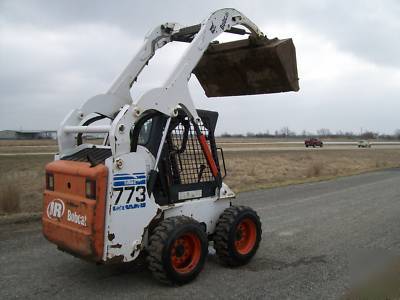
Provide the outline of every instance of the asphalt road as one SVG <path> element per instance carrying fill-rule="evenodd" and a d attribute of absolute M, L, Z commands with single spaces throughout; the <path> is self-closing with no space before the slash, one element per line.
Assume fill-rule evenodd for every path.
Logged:
<path fill-rule="evenodd" d="M 365 275 L 377 266 L 382 266 L 392 258 L 400 255 L 400 170 L 388 170 L 324 182 L 299 185 L 241 194 L 237 201 L 251 206 L 257 210 L 263 222 L 263 241 L 257 254 L 250 264 L 240 268 L 232 269 L 221 266 L 213 253 L 209 255 L 204 270 L 193 283 L 180 287 L 170 287 L 159 284 L 143 266 L 96 266 L 58 251 L 42 237 L 39 223 L 4 225 L 0 226 L 0 299 L 18 298 L 92 299 L 140 299 L 144 298 L 219 299 L 223 298 L 242 299 L 338 299 L 345 293 L 358 270 Z"/>

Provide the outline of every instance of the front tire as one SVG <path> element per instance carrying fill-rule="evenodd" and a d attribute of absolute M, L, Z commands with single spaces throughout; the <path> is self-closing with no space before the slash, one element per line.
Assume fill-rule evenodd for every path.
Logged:
<path fill-rule="evenodd" d="M 150 237 L 149 242 L 147 261 L 150 270 L 155 278 L 163 283 L 172 284 L 185 284 L 195 279 L 202 270 L 208 253 L 208 243 L 207 236 L 202 227 L 198 222 L 191 218 L 184 216 L 178 216 L 163 220 L 153 231 Z"/>
<path fill-rule="evenodd" d="M 230 266 L 239 266 L 248 263 L 255 254 L 260 244 L 262 232 L 260 219 L 256 212 L 251 208 L 244 206 L 231 206 L 222 213 L 218 221 L 213 239 L 216 252 L 222 262 Z"/>

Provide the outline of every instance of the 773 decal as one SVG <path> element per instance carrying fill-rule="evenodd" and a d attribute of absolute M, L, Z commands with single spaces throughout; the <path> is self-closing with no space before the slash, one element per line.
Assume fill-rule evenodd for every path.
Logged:
<path fill-rule="evenodd" d="M 144 202 L 146 199 L 146 187 L 144 186 L 128 186 L 130 187 L 125 187 L 113 188 L 113 191 L 117 191 L 118 193 L 114 205 L 118 205 L 125 190 L 129 192 L 129 196 L 127 197 L 126 204 L 130 203 L 133 196 L 135 193 L 135 197 L 136 202 Z"/>
<path fill-rule="evenodd" d="M 114 192 L 117 192 L 117 197 L 116 195 L 115 201 L 112 206 L 112 211 L 122 211 L 146 207 L 146 186 L 139 185 L 141 186 L 132 186 L 112 188 Z"/>

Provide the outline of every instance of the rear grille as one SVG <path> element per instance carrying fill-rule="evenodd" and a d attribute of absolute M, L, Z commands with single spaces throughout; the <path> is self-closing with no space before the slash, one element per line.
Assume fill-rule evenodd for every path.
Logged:
<path fill-rule="evenodd" d="M 63 157 L 61 160 L 79 161 L 82 162 L 92 162 L 101 163 L 105 161 L 105 159 L 106 159 L 112 155 L 111 150 L 112 149 L 98 148 L 86 148 L 84 149 L 83 149 L 78 152 L 68 156 Z"/>

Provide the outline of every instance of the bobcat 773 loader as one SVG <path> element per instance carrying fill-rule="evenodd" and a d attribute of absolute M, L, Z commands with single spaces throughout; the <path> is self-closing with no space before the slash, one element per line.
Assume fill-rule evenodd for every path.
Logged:
<path fill-rule="evenodd" d="M 256 254 L 261 238 L 261 224 L 257 213 L 249 207 L 232 205 L 231 201 L 236 194 L 222 181 L 226 172 L 222 149 L 219 155 L 214 136 L 218 113 L 196 109 L 188 89 L 188 81 L 194 72 L 208 97 L 262 94 L 299 90 L 295 50 L 292 40 L 269 39 L 247 18 L 235 9 L 222 9 L 213 13 L 200 24 L 187 27 L 174 23 L 166 23 L 158 26 L 145 37 L 144 44 L 107 92 L 89 99 L 78 109 L 71 111 L 62 122 L 58 131 L 59 152 L 55 156 L 55 160 L 46 166 L 46 187 L 44 192 L 43 233 L 48 240 L 57 245 L 59 249 L 84 259 L 103 264 L 132 262 L 141 254 L 145 254 L 149 268 L 157 279 L 165 283 L 182 284 L 193 280 L 202 269 L 208 252 L 209 241 L 213 242 L 217 255 L 225 265 L 238 266 L 245 264 Z M 181 59 L 163 86 L 149 90 L 137 99 L 132 100 L 130 92 L 140 73 L 158 49 L 171 42 L 190 43 Z M 220 44 L 214 40 L 223 32 L 249 36 L 244 39 Z M 106 133 L 103 145 L 83 143 L 83 134 Z M 110 125 L 99 125 L 101 119 L 108 119 Z"/>

